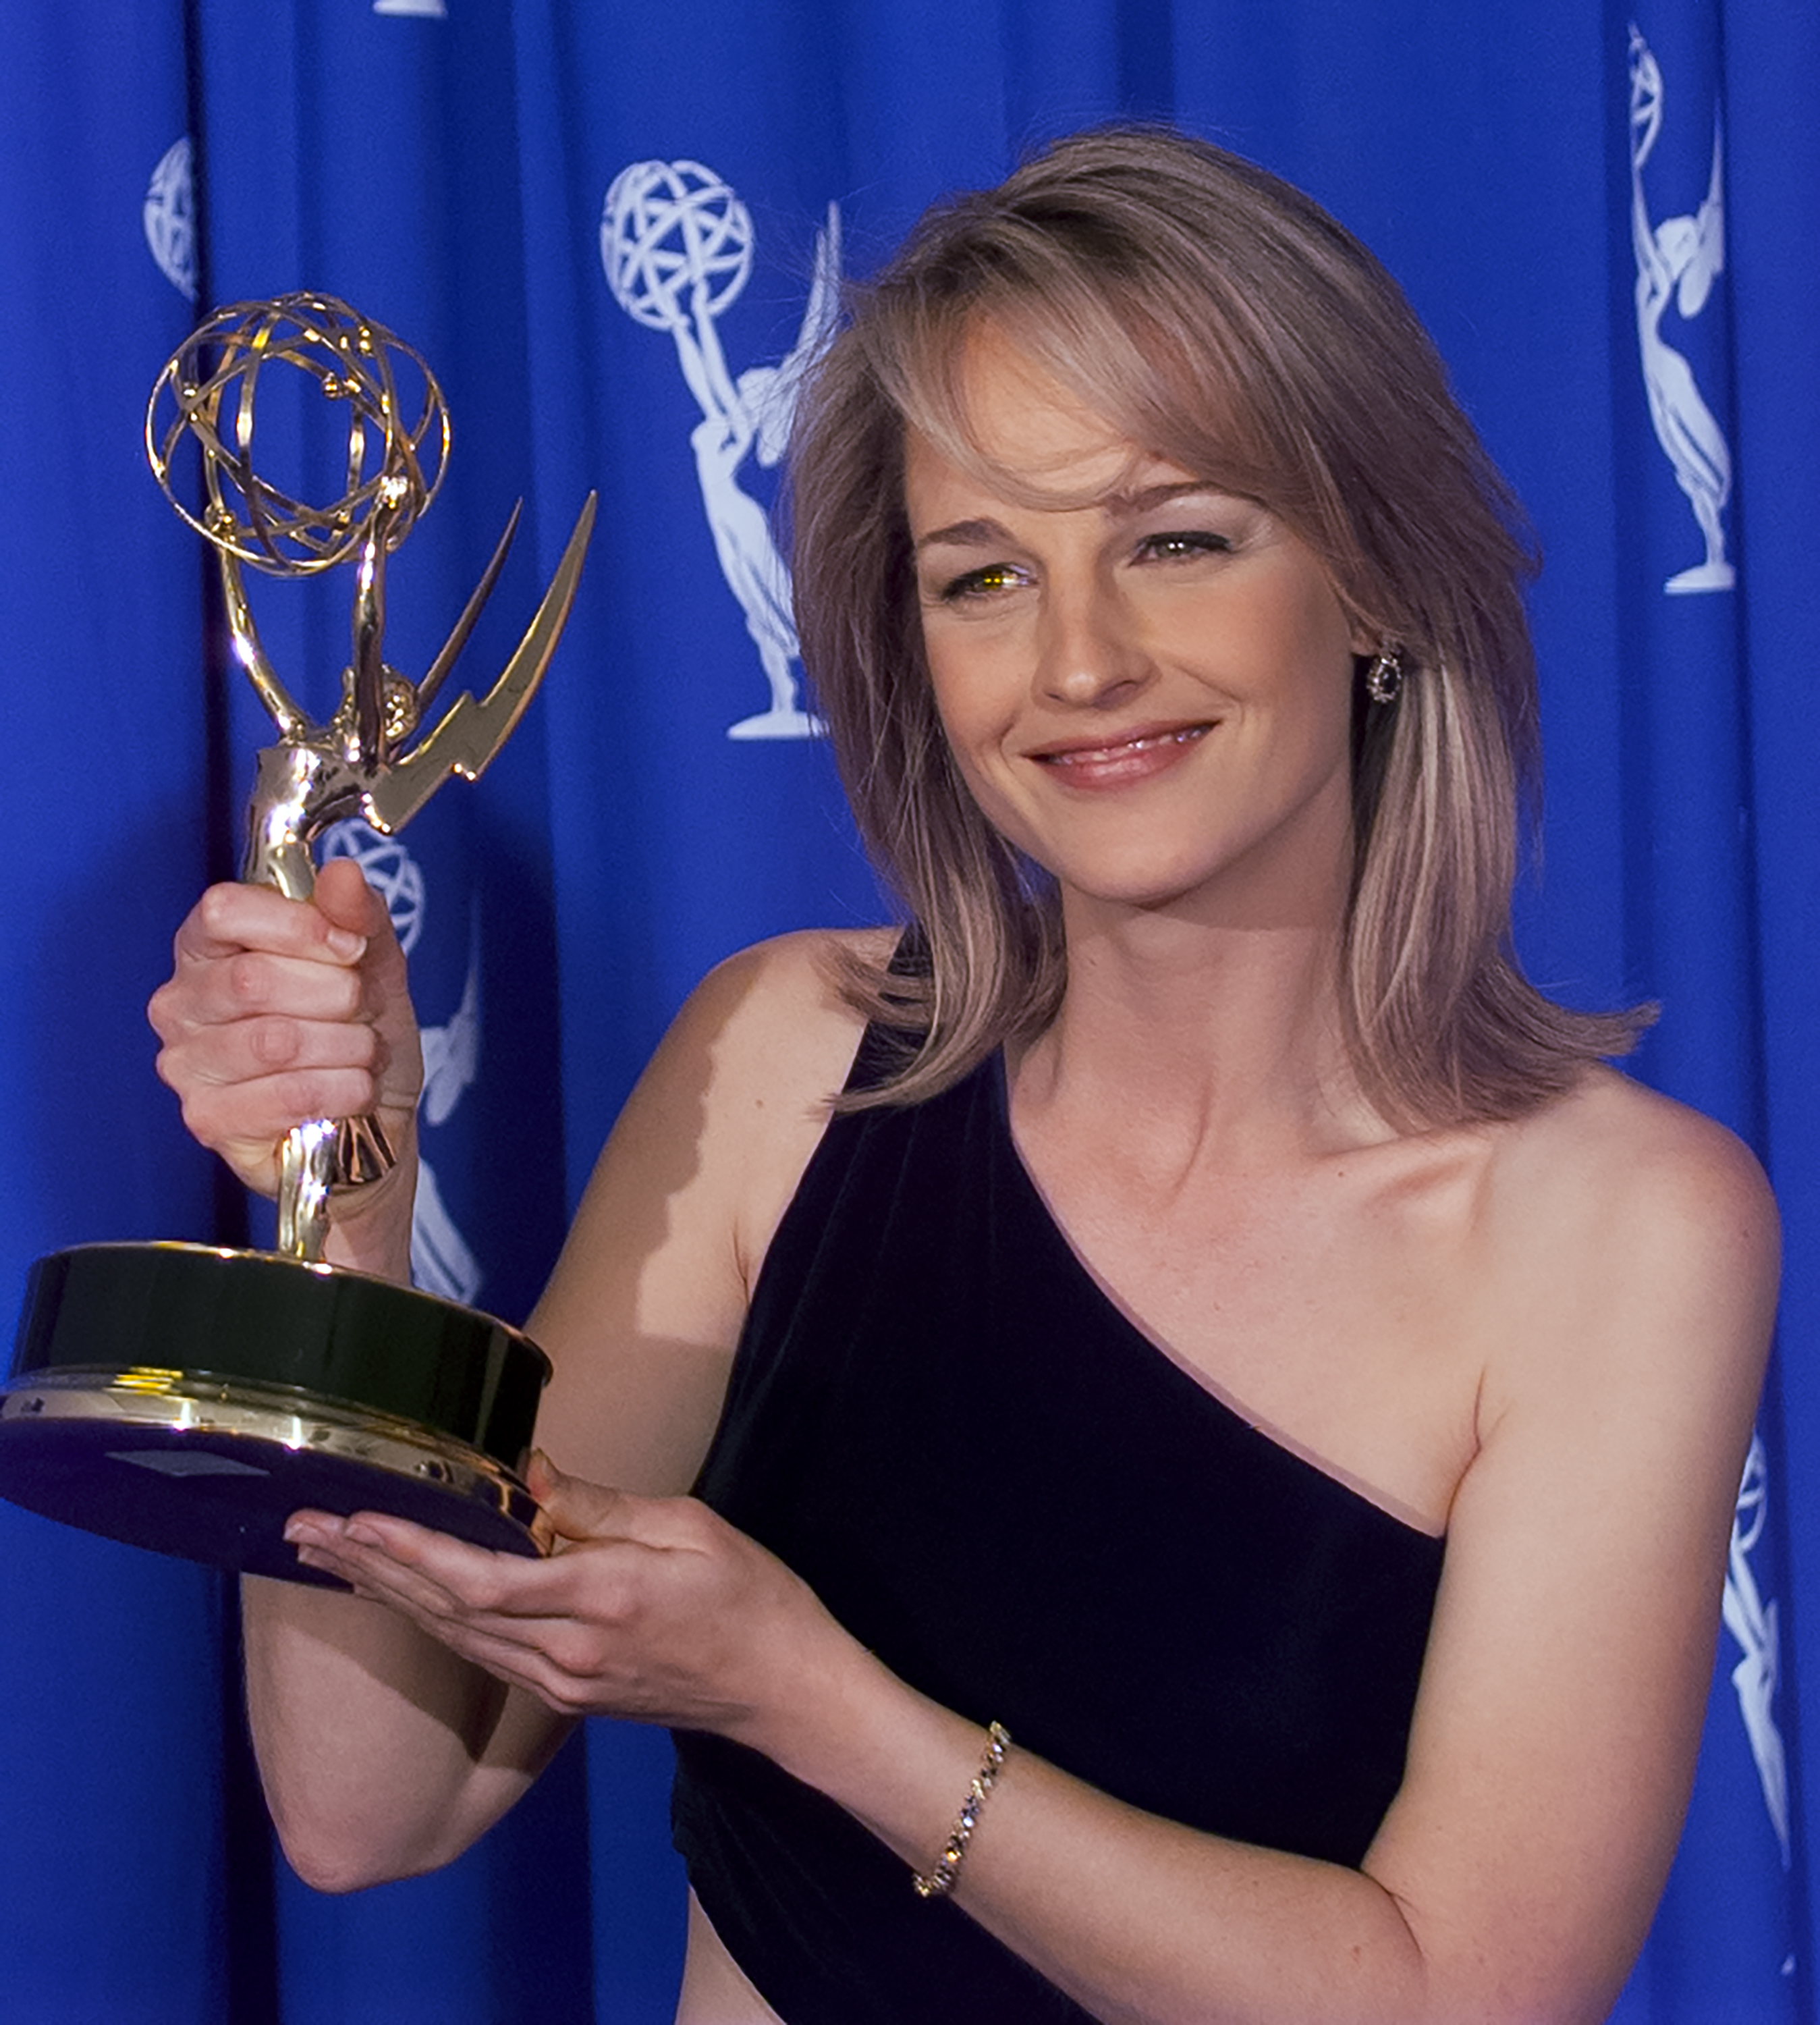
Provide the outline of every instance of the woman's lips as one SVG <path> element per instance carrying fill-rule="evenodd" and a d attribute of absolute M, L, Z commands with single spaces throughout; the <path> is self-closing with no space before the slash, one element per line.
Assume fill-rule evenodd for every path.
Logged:
<path fill-rule="evenodd" d="M 1070 744 L 1033 751 L 1027 756 L 1071 785 L 1080 786 L 1119 785 L 1150 777 L 1172 766 L 1213 727 L 1207 722 L 1137 730 L 1118 739 L 1093 744 Z"/>

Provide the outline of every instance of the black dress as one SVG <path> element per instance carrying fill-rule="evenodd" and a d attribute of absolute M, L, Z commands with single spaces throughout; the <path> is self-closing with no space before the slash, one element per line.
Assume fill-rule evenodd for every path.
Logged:
<path fill-rule="evenodd" d="M 908 1684 L 1128 1803 L 1204 1831 L 1348 1865 L 1360 1861 L 1399 1786 L 1444 1547 L 1253 1428 L 1144 1336 L 1103 1293 L 1054 1222 L 1012 1144 L 998 1057 L 926 1104 L 836 1118 L 820 1143 L 766 1257 L 698 1494 L 804 1577 L 838 1620 Z M 918 1900 L 904 1864 L 838 1806 L 739 1745 L 681 1733 L 673 1827 L 696 1895 L 734 1960 L 788 2025 L 1004 2025 L 1088 2016 L 951 1903 Z M 876 1074 L 877 1042 L 868 1035 L 853 1075 Z"/>

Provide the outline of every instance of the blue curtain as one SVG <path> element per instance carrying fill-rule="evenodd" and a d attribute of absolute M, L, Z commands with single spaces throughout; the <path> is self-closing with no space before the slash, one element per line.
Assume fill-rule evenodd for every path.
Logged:
<path fill-rule="evenodd" d="M 1520 939 L 1532 974 L 1576 1001 L 1662 1001 L 1638 1072 L 1733 1125 L 1769 1163 L 1789 1230 L 1781 1340 L 1738 1510 L 1708 1729 L 1685 1845 L 1620 2019 L 1659 2025 L 1811 2017 L 1813 1806 L 1800 1777 L 1803 1710 L 1820 1692 L 1820 896 L 1810 643 L 1820 636 L 1820 430 L 1811 357 L 1820 208 L 1820 17 L 1785 0 L 1533 0 L 1524 8 L 1432 8 L 1420 0 L 13 0 L 0 75 L 0 496 L 6 499 L 0 858 L 14 942 L 0 1081 L 0 1287 L 42 1251 L 92 1237 L 241 1236 L 247 1212 L 184 1140 L 140 1015 L 190 897 L 231 862 L 249 755 L 270 735 L 249 688 L 226 672 L 198 544 L 160 499 L 138 448 L 153 373 L 208 307 L 308 287 L 344 296 L 421 350 L 444 381 L 456 427 L 449 482 L 393 568 L 388 658 L 422 671 L 523 494 L 525 527 L 463 674 L 478 685 L 504 663 L 591 488 L 603 509 L 579 603 L 545 693 L 483 784 L 445 792 L 395 848 L 350 832 L 410 932 L 420 1012 L 437 1035 L 420 1273 L 509 1317 L 526 1311 L 615 1108 L 681 995 L 714 959 L 766 932 L 877 918 L 879 905 L 813 726 L 766 513 L 794 378 L 838 274 L 868 271 L 934 195 L 996 178 L 1033 142 L 1108 116 L 1170 116 L 1306 186 L 1385 257 L 1438 337 L 1468 407 L 1531 508 L 1548 561 L 1533 601 L 1550 763 L 1544 865 L 1522 895 Z M 682 1924 L 661 1736 L 593 1724 L 516 1815 L 443 1875 L 339 1901 L 304 1889 L 271 1848 L 238 1715 L 233 1593 L 219 1578 L 0 1509 L 0 1732 L 9 1746 L 0 1851 L 0 2020 L 659 2025 L 673 2004 Z M 347 653 L 347 584 L 253 586 L 271 658 L 319 709 Z"/>

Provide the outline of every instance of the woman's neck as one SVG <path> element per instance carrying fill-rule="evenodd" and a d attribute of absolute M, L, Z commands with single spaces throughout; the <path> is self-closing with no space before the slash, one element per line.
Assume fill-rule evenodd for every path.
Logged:
<path fill-rule="evenodd" d="M 1100 1116 L 1154 1141 L 1165 1162 L 1205 1156 L 1241 1166 L 1337 1150 L 1390 1136 L 1360 1093 L 1345 1044 L 1340 987 L 1341 932 L 1331 909 L 1312 910 L 1307 920 L 1210 922 L 1185 911 L 1110 907 L 1068 895 L 1063 902 L 1069 954 L 1069 983 L 1056 1019 L 1018 1064 L 1019 1103 L 1056 1118 Z"/>

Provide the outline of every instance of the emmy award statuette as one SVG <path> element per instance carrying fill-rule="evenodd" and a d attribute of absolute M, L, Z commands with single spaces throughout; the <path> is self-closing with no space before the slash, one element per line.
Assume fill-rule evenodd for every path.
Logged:
<path fill-rule="evenodd" d="M 288 1134 L 281 1152 L 277 1251 L 270 1255 L 174 1243 L 79 1245 L 39 1260 L 28 1280 L 9 1382 L 0 1388 L 0 1497 L 95 1533 L 224 1567 L 313 1582 L 282 1539 L 283 1522 L 296 1509 L 385 1509 L 493 1548 L 531 1553 L 534 1505 L 520 1477 L 548 1361 L 527 1336 L 479 1311 L 323 1262 L 331 1193 L 377 1178 L 394 1158 L 373 1118 L 309 1121 Z M 438 489 L 449 439 L 442 390 L 415 351 L 333 297 L 299 294 L 221 310 L 203 322 L 157 377 L 146 419 L 146 453 L 173 505 L 215 549 L 234 652 L 277 729 L 277 741 L 259 755 L 243 877 L 303 899 L 314 884 L 314 843 L 336 821 L 357 814 L 383 834 L 398 831 L 452 772 L 475 779 L 516 726 L 548 665 L 571 606 L 596 509 L 590 494 L 530 627 L 483 701 L 464 693 L 426 730 L 427 714 L 502 569 L 518 509 L 447 642 L 423 679 L 413 683 L 382 660 L 387 561 Z M 333 715 L 317 722 L 293 702 L 262 647 L 245 592 L 243 564 L 285 579 L 310 575 L 354 564 L 353 656 Z M 306 505 L 260 478 L 253 464 L 256 391 L 286 373 L 290 388 L 336 402 L 347 445 L 343 495 L 325 508 Z M 185 436 L 200 447 L 206 498 L 198 516 L 171 490 L 171 458 Z"/>

